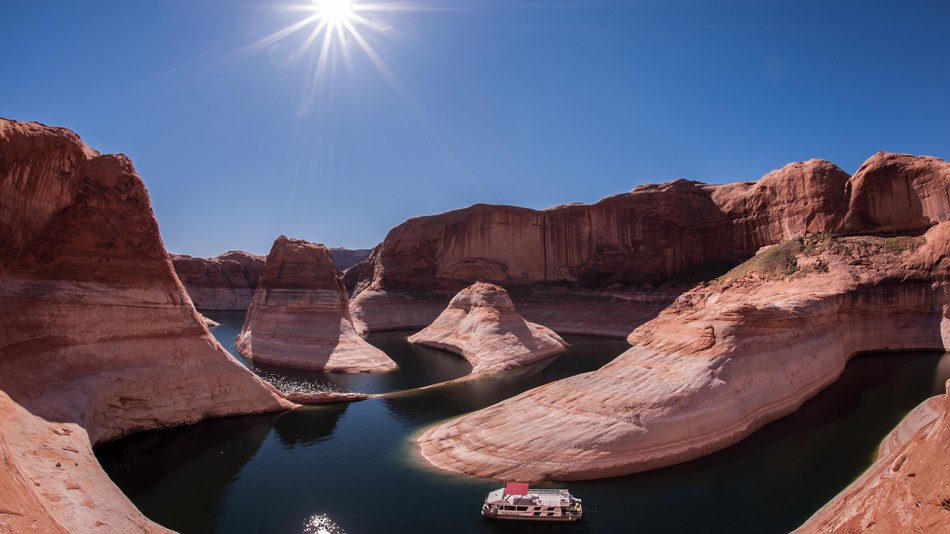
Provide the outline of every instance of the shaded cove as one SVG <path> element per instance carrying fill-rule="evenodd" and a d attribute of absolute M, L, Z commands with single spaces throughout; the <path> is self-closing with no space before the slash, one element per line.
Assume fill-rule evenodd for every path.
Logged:
<path fill-rule="evenodd" d="M 494 481 L 447 474 L 423 464 L 412 439 L 425 427 L 454 416 L 476 410 L 545 383 L 602 366 L 627 348 L 622 341 L 568 336 L 572 350 L 550 362 L 509 375 L 488 377 L 434 389 L 406 392 L 347 405 L 305 407 L 283 414 L 219 419 L 184 428 L 136 435 L 96 449 L 99 460 L 116 483 L 151 520 L 183 532 L 301 532 L 315 518 L 348 533 L 444 531 L 459 532 L 785 532 L 794 529 L 871 464 L 880 440 L 918 403 L 941 390 L 950 373 L 950 355 L 927 353 L 876 354 L 859 357 L 849 363 L 843 377 L 790 416 L 767 425 L 739 444 L 704 458 L 668 468 L 618 478 L 569 483 L 571 490 L 585 500 L 586 518 L 577 525 L 512 524 L 483 521 L 478 512 L 486 493 L 500 484 Z M 377 391 L 416 387 L 468 372 L 460 366 L 442 376 L 416 376 L 407 368 L 405 382 L 371 385 Z M 410 331 L 370 336 L 369 341 L 389 352 L 416 348 L 403 341 Z M 219 328 L 214 331 L 225 346 L 233 345 L 233 332 Z M 411 357 L 390 354 L 401 366 Z M 295 377 L 302 386 L 310 379 Z"/>

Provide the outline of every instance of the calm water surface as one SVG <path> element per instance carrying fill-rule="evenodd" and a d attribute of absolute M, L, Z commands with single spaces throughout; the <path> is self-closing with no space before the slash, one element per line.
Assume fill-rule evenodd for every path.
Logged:
<path fill-rule="evenodd" d="M 851 362 L 842 378 L 793 415 L 769 425 L 734 447 L 680 466 L 606 480 L 569 483 L 570 490 L 585 500 L 585 519 L 574 526 L 487 522 L 479 516 L 480 503 L 497 482 L 451 475 L 425 467 L 417 458 L 411 437 L 432 423 L 489 405 L 552 380 L 598 368 L 627 348 L 621 341 L 572 336 L 572 350 L 549 363 L 509 375 L 345 405 L 306 407 L 287 413 L 213 420 L 186 428 L 137 435 L 97 449 L 101 464 L 130 498 L 150 519 L 182 532 L 346 532 L 350 534 L 385 532 L 542 532 L 546 533 L 655 532 L 787 532 L 797 526 L 867 468 L 882 437 L 912 408 L 928 396 L 942 392 L 950 371 L 950 355 L 913 353 L 864 356 Z M 309 378 L 331 383 L 338 389 L 390 391 L 448 379 L 469 372 L 457 356 L 419 350 L 404 341 L 410 331 L 372 335 L 368 340 L 387 351 L 406 370 L 390 377 L 329 378 L 266 370 L 304 389 Z M 230 348 L 242 318 L 238 314 L 212 331 Z M 413 365 L 412 359 L 420 358 L 426 365 Z"/>

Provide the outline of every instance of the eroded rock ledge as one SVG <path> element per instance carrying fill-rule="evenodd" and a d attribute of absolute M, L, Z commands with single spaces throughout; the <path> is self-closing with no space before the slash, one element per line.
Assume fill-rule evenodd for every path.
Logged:
<path fill-rule="evenodd" d="M 236 349 L 243 355 L 259 363 L 311 370 L 343 372 L 376 372 L 394 369 L 396 365 L 386 354 L 369 344 L 356 333 L 349 313 L 347 292 L 338 276 L 327 248 L 322 245 L 279 236 L 266 259 L 265 267 L 236 344 Z"/>
<path fill-rule="evenodd" d="M 34 529 L 45 532 L 148 532 L 165 530 L 143 516 L 100 469 L 91 445 L 135 432 L 197 422 L 203 418 L 280 410 L 292 407 L 278 392 L 237 363 L 204 327 L 176 276 L 161 241 L 146 189 L 126 156 L 97 154 L 69 130 L 0 119 L 0 461 L 0 531 L 25 532 Z"/>
<path fill-rule="evenodd" d="M 432 464 L 451 471 L 494 478 L 574 480 L 614 476 L 661 467 L 705 455 L 736 442 L 768 422 L 793 412 L 805 401 L 838 378 L 850 356 L 872 350 L 946 350 L 950 339 L 947 315 L 950 223 L 942 223 L 918 238 L 853 237 L 836 239 L 817 235 L 768 249 L 707 287 L 702 285 L 682 295 L 673 305 L 629 335 L 633 347 L 601 370 L 555 382 L 427 430 L 417 439 L 424 457 Z"/>
<path fill-rule="evenodd" d="M 492 374 L 531 364 L 561 353 L 566 349 L 566 343 L 556 334 L 546 327 L 525 321 L 518 313 L 506 290 L 499 286 L 482 282 L 477 282 L 455 295 L 448 306 L 433 323 L 421 331 L 409 337 L 410 342 L 447 350 L 462 355 L 473 365 L 472 376 Z"/>

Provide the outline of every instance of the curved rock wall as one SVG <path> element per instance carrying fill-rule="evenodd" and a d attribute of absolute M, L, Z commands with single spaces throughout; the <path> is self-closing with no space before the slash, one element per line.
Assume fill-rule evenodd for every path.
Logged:
<path fill-rule="evenodd" d="M 659 288 L 665 293 L 678 286 L 681 292 L 698 280 L 708 280 L 754 254 L 760 247 L 815 232 L 854 234 L 919 231 L 948 218 L 950 165 L 937 158 L 881 153 L 872 156 L 852 178 L 829 161 L 815 160 L 790 164 L 755 181 L 712 186 L 680 179 L 666 184 L 641 186 L 625 194 L 608 197 L 592 205 L 574 204 L 538 211 L 507 206 L 480 205 L 438 215 L 411 219 L 392 230 L 366 261 L 348 272 L 348 285 L 356 288 L 351 310 L 365 330 L 420 327 L 432 321 L 454 292 L 480 279 L 506 286 L 528 319 L 555 326 L 529 316 L 519 294 L 529 293 L 539 311 L 546 307 L 537 294 L 553 288 L 585 296 L 576 299 L 572 309 L 581 317 L 600 314 L 610 326 L 611 335 L 624 335 L 643 322 L 633 317 L 649 318 L 659 309 L 647 308 L 640 311 L 611 305 L 618 301 L 633 302 Z M 557 303 L 541 315 L 556 318 L 564 307 Z M 584 333 L 584 329 L 561 324 L 557 331 Z M 621 296 L 603 300 L 604 295 Z"/>
<path fill-rule="evenodd" d="M 950 212 L 950 164 L 941 159 L 880 152 L 864 163 L 849 182 L 850 198 L 848 210 L 840 229 L 841 233 L 854 234 L 874 232 L 921 231 L 940 221 L 946 221 Z"/>
<path fill-rule="evenodd" d="M 120 532 L 163 530 L 143 517 L 101 470 L 92 453 L 91 445 L 133 432 L 195 422 L 208 417 L 279 410 L 293 405 L 235 361 L 204 327 L 175 274 L 160 237 L 147 192 L 127 157 L 97 154 L 67 130 L 0 119 L 0 308 L 0 445 L 6 469 L 0 471 L 1 502 L 0 529 L 19 531 L 35 522 L 50 529 L 80 532 L 102 529 Z"/>
<path fill-rule="evenodd" d="M 738 268 L 707 288 L 702 286 L 681 296 L 671 307 L 630 334 L 632 348 L 602 369 L 543 386 L 493 406 L 431 428 L 418 439 L 425 459 L 444 469 L 486 477 L 530 480 L 599 478 L 647 470 L 692 459 L 735 443 L 766 423 L 792 412 L 839 376 L 850 356 L 872 350 L 946 350 L 944 308 L 950 300 L 950 266 L 943 257 L 949 249 L 950 223 L 943 223 L 925 234 L 926 244 L 907 238 L 896 242 L 881 238 L 866 237 L 787 244 L 800 250 L 792 274 L 770 261 L 779 255 L 772 252 Z"/>

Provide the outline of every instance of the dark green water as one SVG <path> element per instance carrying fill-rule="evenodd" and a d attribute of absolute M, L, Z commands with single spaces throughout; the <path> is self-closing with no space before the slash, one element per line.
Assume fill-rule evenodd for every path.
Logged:
<path fill-rule="evenodd" d="M 791 416 L 772 423 L 734 447 L 686 464 L 641 474 L 598 481 L 569 483 L 571 491 L 585 500 L 585 519 L 574 526 L 487 522 L 478 515 L 485 494 L 500 483 L 451 475 L 425 467 L 417 458 L 411 437 L 423 428 L 448 417 L 478 409 L 555 379 L 597 368 L 626 348 L 626 343 L 595 338 L 568 337 L 573 349 L 551 363 L 509 376 L 477 380 L 448 387 L 343 405 L 304 408 L 281 414 L 215 420 L 180 429 L 136 435 L 96 450 L 103 467 L 147 517 L 182 532 L 305 532 L 321 532 L 373 533 L 488 532 L 598 533 L 603 532 L 786 532 L 795 528 L 869 466 L 880 440 L 920 401 L 941 391 L 950 371 L 950 355 L 913 353 L 864 356 L 851 362 L 841 379 Z M 402 365 L 414 356 L 403 332 L 371 336 L 370 341 L 385 348 Z M 402 384 L 441 380 L 461 370 L 447 365 L 445 373 L 390 381 L 377 378 L 361 385 L 370 390 L 387 390 Z M 214 329 L 227 346 L 240 326 L 240 316 L 226 329 Z"/>

